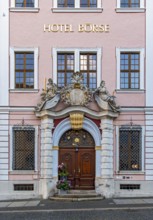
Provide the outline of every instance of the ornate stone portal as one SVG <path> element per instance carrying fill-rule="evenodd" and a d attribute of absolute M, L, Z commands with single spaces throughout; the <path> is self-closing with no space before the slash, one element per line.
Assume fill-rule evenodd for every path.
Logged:
<path fill-rule="evenodd" d="M 113 166 L 113 119 L 117 117 L 120 109 L 115 102 L 115 97 L 110 95 L 105 86 L 105 82 L 103 80 L 100 85 L 96 90 L 92 91 L 82 84 L 83 80 L 83 76 L 78 72 L 73 74 L 70 85 L 58 90 L 57 85 L 56 86 L 50 78 L 48 81 L 47 88 L 41 95 L 41 101 L 36 108 L 36 116 L 41 118 L 41 176 L 42 194 L 44 198 L 48 198 L 49 194 L 54 194 L 56 190 L 56 182 L 58 178 L 57 165 L 58 167 L 58 153 L 60 138 L 65 132 L 71 129 L 80 129 L 82 128 L 88 131 L 93 137 L 95 141 L 96 159 L 96 165 L 95 188 L 98 193 L 100 193 L 106 197 L 112 197 L 114 193 Z M 102 130 L 102 135 L 98 126 L 91 119 L 96 119 L 101 121 L 100 129 Z M 54 129 L 54 119 L 61 119 L 61 122 Z"/>

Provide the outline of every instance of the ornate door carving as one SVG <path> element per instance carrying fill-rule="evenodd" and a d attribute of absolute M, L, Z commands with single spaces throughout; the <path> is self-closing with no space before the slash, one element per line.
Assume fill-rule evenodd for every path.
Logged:
<path fill-rule="evenodd" d="M 83 130 L 76 131 L 72 130 L 71 130 L 67 132 L 61 137 L 60 143 L 59 158 L 59 163 L 65 163 L 67 167 L 69 174 L 68 178 L 71 182 L 72 188 L 75 189 L 94 189 L 95 175 L 95 146 L 94 141 L 92 137 L 87 131 Z"/>

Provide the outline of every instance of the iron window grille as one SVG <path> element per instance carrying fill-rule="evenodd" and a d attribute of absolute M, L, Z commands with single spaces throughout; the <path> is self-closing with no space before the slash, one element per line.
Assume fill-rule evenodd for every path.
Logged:
<path fill-rule="evenodd" d="M 34 189 L 34 185 L 32 184 L 14 184 L 14 191 L 33 191 Z"/>
<path fill-rule="evenodd" d="M 122 52 L 120 56 L 120 88 L 123 89 L 139 89 L 140 87 L 140 53 L 138 52 Z"/>
<path fill-rule="evenodd" d="M 89 7 L 94 8 L 92 7 L 97 7 L 97 0 L 80 0 L 80 7 Z"/>
<path fill-rule="evenodd" d="M 139 8 L 140 6 L 140 0 L 121 0 L 121 7 L 124 8 L 129 8 L 127 7 L 135 8 Z"/>
<path fill-rule="evenodd" d="M 13 170 L 34 170 L 35 168 L 35 128 L 29 127 L 24 127 L 19 126 L 21 127 L 14 127 L 13 130 Z"/>
<path fill-rule="evenodd" d="M 34 1 L 36 0 L 16 0 L 15 3 L 15 7 L 34 7 Z"/>
<path fill-rule="evenodd" d="M 24 88 L 33 89 L 34 87 L 34 53 L 32 52 L 15 52 L 15 88 Z"/>
<path fill-rule="evenodd" d="M 123 127 L 119 129 L 119 170 L 122 171 L 138 171 L 142 169 L 142 129 L 139 127 L 131 127 L 133 128 L 127 127 Z"/>
<path fill-rule="evenodd" d="M 80 56 L 80 71 L 83 75 L 83 82 L 84 86 L 88 86 L 90 89 L 94 89 L 97 88 L 97 54 L 93 53 L 87 53 L 89 54 L 83 53 L 81 53 Z"/>
<path fill-rule="evenodd" d="M 120 184 L 120 189 L 123 190 L 140 190 L 140 184 Z"/>
<path fill-rule="evenodd" d="M 74 0 L 58 0 L 58 7 L 74 7 Z"/>

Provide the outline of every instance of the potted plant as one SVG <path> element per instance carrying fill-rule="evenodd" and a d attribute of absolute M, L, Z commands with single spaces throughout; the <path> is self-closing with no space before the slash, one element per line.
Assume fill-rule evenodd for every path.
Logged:
<path fill-rule="evenodd" d="M 68 176 L 68 172 L 65 164 L 63 163 L 61 163 L 58 167 L 58 171 L 59 179 L 56 185 L 57 189 L 59 189 L 59 193 L 61 194 L 68 193 L 66 192 L 70 189 L 71 185 L 70 180 L 69 182 L 67 178 Z"/>

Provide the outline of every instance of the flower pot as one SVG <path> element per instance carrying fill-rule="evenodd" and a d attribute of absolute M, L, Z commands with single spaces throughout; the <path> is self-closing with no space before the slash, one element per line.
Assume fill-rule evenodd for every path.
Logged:
<path fill-rule="evenodd" d="M 58 192 L 59 195 L 66 195 L 68 192 L 68 190 L 59 189 Z"/>

